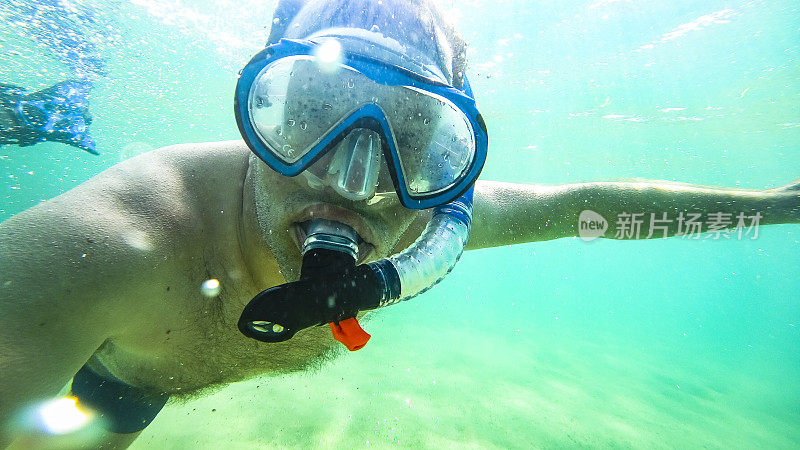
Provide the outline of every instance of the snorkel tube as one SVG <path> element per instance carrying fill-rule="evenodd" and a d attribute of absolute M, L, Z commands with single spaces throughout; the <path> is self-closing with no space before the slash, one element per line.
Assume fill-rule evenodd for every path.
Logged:
<path fill-rule="evenodd" d="M 303 262 L 300 280 L 268 289 L 255 296 L 245 308 L 238 322 L 238 328 L 244 335 L 263 342 L 281 342 L 289 339 L 302 329 L 330 322 L 335 337 L 353 351 L 363 347 L 370 337 L 355 323 L 355 316 L 360 311 L 375 309 L 411 299 L 433 287 L 452 271 L 462 254 L 467 243 L 472 219 L 473 185 L 457 200 L 435 208 L 432 217 L 421 236 L 406 250 L 390 257 L 366 264 L 355 266 L 358 248 L 358 235 L 346 225 L 324 220 L 312 220 L 308 228 L 309 235 L 303 246 Z"/>

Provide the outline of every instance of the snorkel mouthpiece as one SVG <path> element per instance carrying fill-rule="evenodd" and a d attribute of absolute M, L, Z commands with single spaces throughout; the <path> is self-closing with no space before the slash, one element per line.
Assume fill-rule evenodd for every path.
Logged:
<path fill-rule="evenodd" d="M 304 255 L 303 266 L 301 270 L 301 278 L 311 274 L 306 267 L 307 259 L 305 256 L 311 252 L 318 249 L 325 249 L 342 253 L 349 256 L 355 261 L 358 257 L 358 243 L 360 239 L 358 234 L 350 227 L 344 224 L 338 222 L 322 219 L 315 219 L 301 224 L 307 236 L 303 244 L 301 252 Z"/>
<path fill-rule="evenodd" d="M 362 348 L 370 337 L 358 325 L 355 318 L 359 311 L 374 309 L 410 299 L 426 291 L 443 279 L 454 268 L 466 245 L 471 224 L 473 190 L 471 188 L 457 200 L 434 209 L 433 216 L 420 238 L 406 250 L 389 258 L 356 266 L 358 243 L 358 234 L 347 225 L 320 219 L 311 220 L 305 225 L 308 236 L 303 246 L 303 261 L 300 280 L 271 288 L 260 293 L 249 302 L 239 319 L 238 328 L 244 335 L 263 342 L 280 342 L 290 339 L 297 331 L 316 325 L 330 324 L 335 337 L 352 351 Z"/>
<path fill-rule="evenodd" d="M 353 228 L 341 223 L 323 219 L 315 219 L 302 224 L 307 236 L 302 247 L 303 258 L 300 281 L 285 284 L 263 291 L 248 304 L 241 316 L 238 325 L 241 332 L 247 336 L 265 342 L 280 342 L 291 338 L 297 331 L 312 326 L 330 323 L 335 337 L 352 351 L 362 348 L 370 336 L 361 329 L 354 317 L 366 303 L 364 299 L 382 296 L 380 282 L 375 277 L 374 271 L 367 266 L 354 266 L 358 256 L 360 238 Z"/>

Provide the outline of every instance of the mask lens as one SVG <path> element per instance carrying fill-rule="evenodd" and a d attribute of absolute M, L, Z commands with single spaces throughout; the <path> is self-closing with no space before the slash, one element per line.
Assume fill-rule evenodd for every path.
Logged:
<path fill-rule="evenodd" d="M 454 105 L 444 98 L 406 86 L 402 96 L 395 96 L 395 102 L 392 109 L 395 113 L 390 118 L 400 161 L 407 189 L 412 196 L 422 196 L 436 193 L 451 187 L 458 182 L 471 165 L 475 154 L 475 144 L 473 130 L 465 115 Z"/>
<path fill-rule="evenodd" d="M 320 63 L 312 56 L 295 56 L 279 59 L 269 64 L 255 77 L 248 100 L 251 122 L 260 140 L 274 155 L 288 164 L 294 163 L 304 156 L 337 125 L 360 107 L 373 101 L 381 87 L 351 68 Z"/>
<path fill-rule="evenodd" d="M 261 142 L 271 150 L 274 154 L 287 163 L 295 162 L 304 154 L 296 149 L 296 143 L 289 141 L 282 128 L 289 125 L 284 123 L 284 114 L 287 88 L 292 71 L 292 61 L 278 60 L 264 68 L 256 77 L 251 87 L 248 102 L 248 106 L 250 113 L 250 120 Z"/>

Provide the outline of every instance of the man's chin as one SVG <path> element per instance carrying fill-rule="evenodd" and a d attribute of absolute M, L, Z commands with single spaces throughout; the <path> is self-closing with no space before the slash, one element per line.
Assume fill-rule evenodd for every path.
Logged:
<path fill-rule="evenodd" d="M 282 239 L 277 237 L 273 234 L 268 234 L 264 235 L 268 245 L 272 251 L 274 259 L 277 262 L 280 274 L 287 282 L 297 281 L 300 277 L 302 259 L 299 251 L 291 238 L 287 235 Z"/>

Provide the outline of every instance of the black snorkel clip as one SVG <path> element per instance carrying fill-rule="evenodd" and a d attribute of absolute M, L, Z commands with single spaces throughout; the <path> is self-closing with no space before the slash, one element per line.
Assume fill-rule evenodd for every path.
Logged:
<path fill-rule="evenodd" d="M 386 282 L 381 279 L 374 268 L 366 264 L 356 266 L 359 238 L 356 232 L 347 225 L 317 218 L 304 224 L 308 235 L 303 246 L 303 259 L 300 279 L 265 290 L 254 297 L 245 308 L 238 322 L 238 328 L 245 336 L 264 342 L 274 343 L 288 340 L 300 330 L 313 326 L 330 323 L 334 336 L 352 351 L 363 347 L 369 338 L 354 319 L 359 311 L 377 308 L 389 293 L 385 292 Z M 395 295 L 399 295 L 400 281 L 395 279 Z"/>

